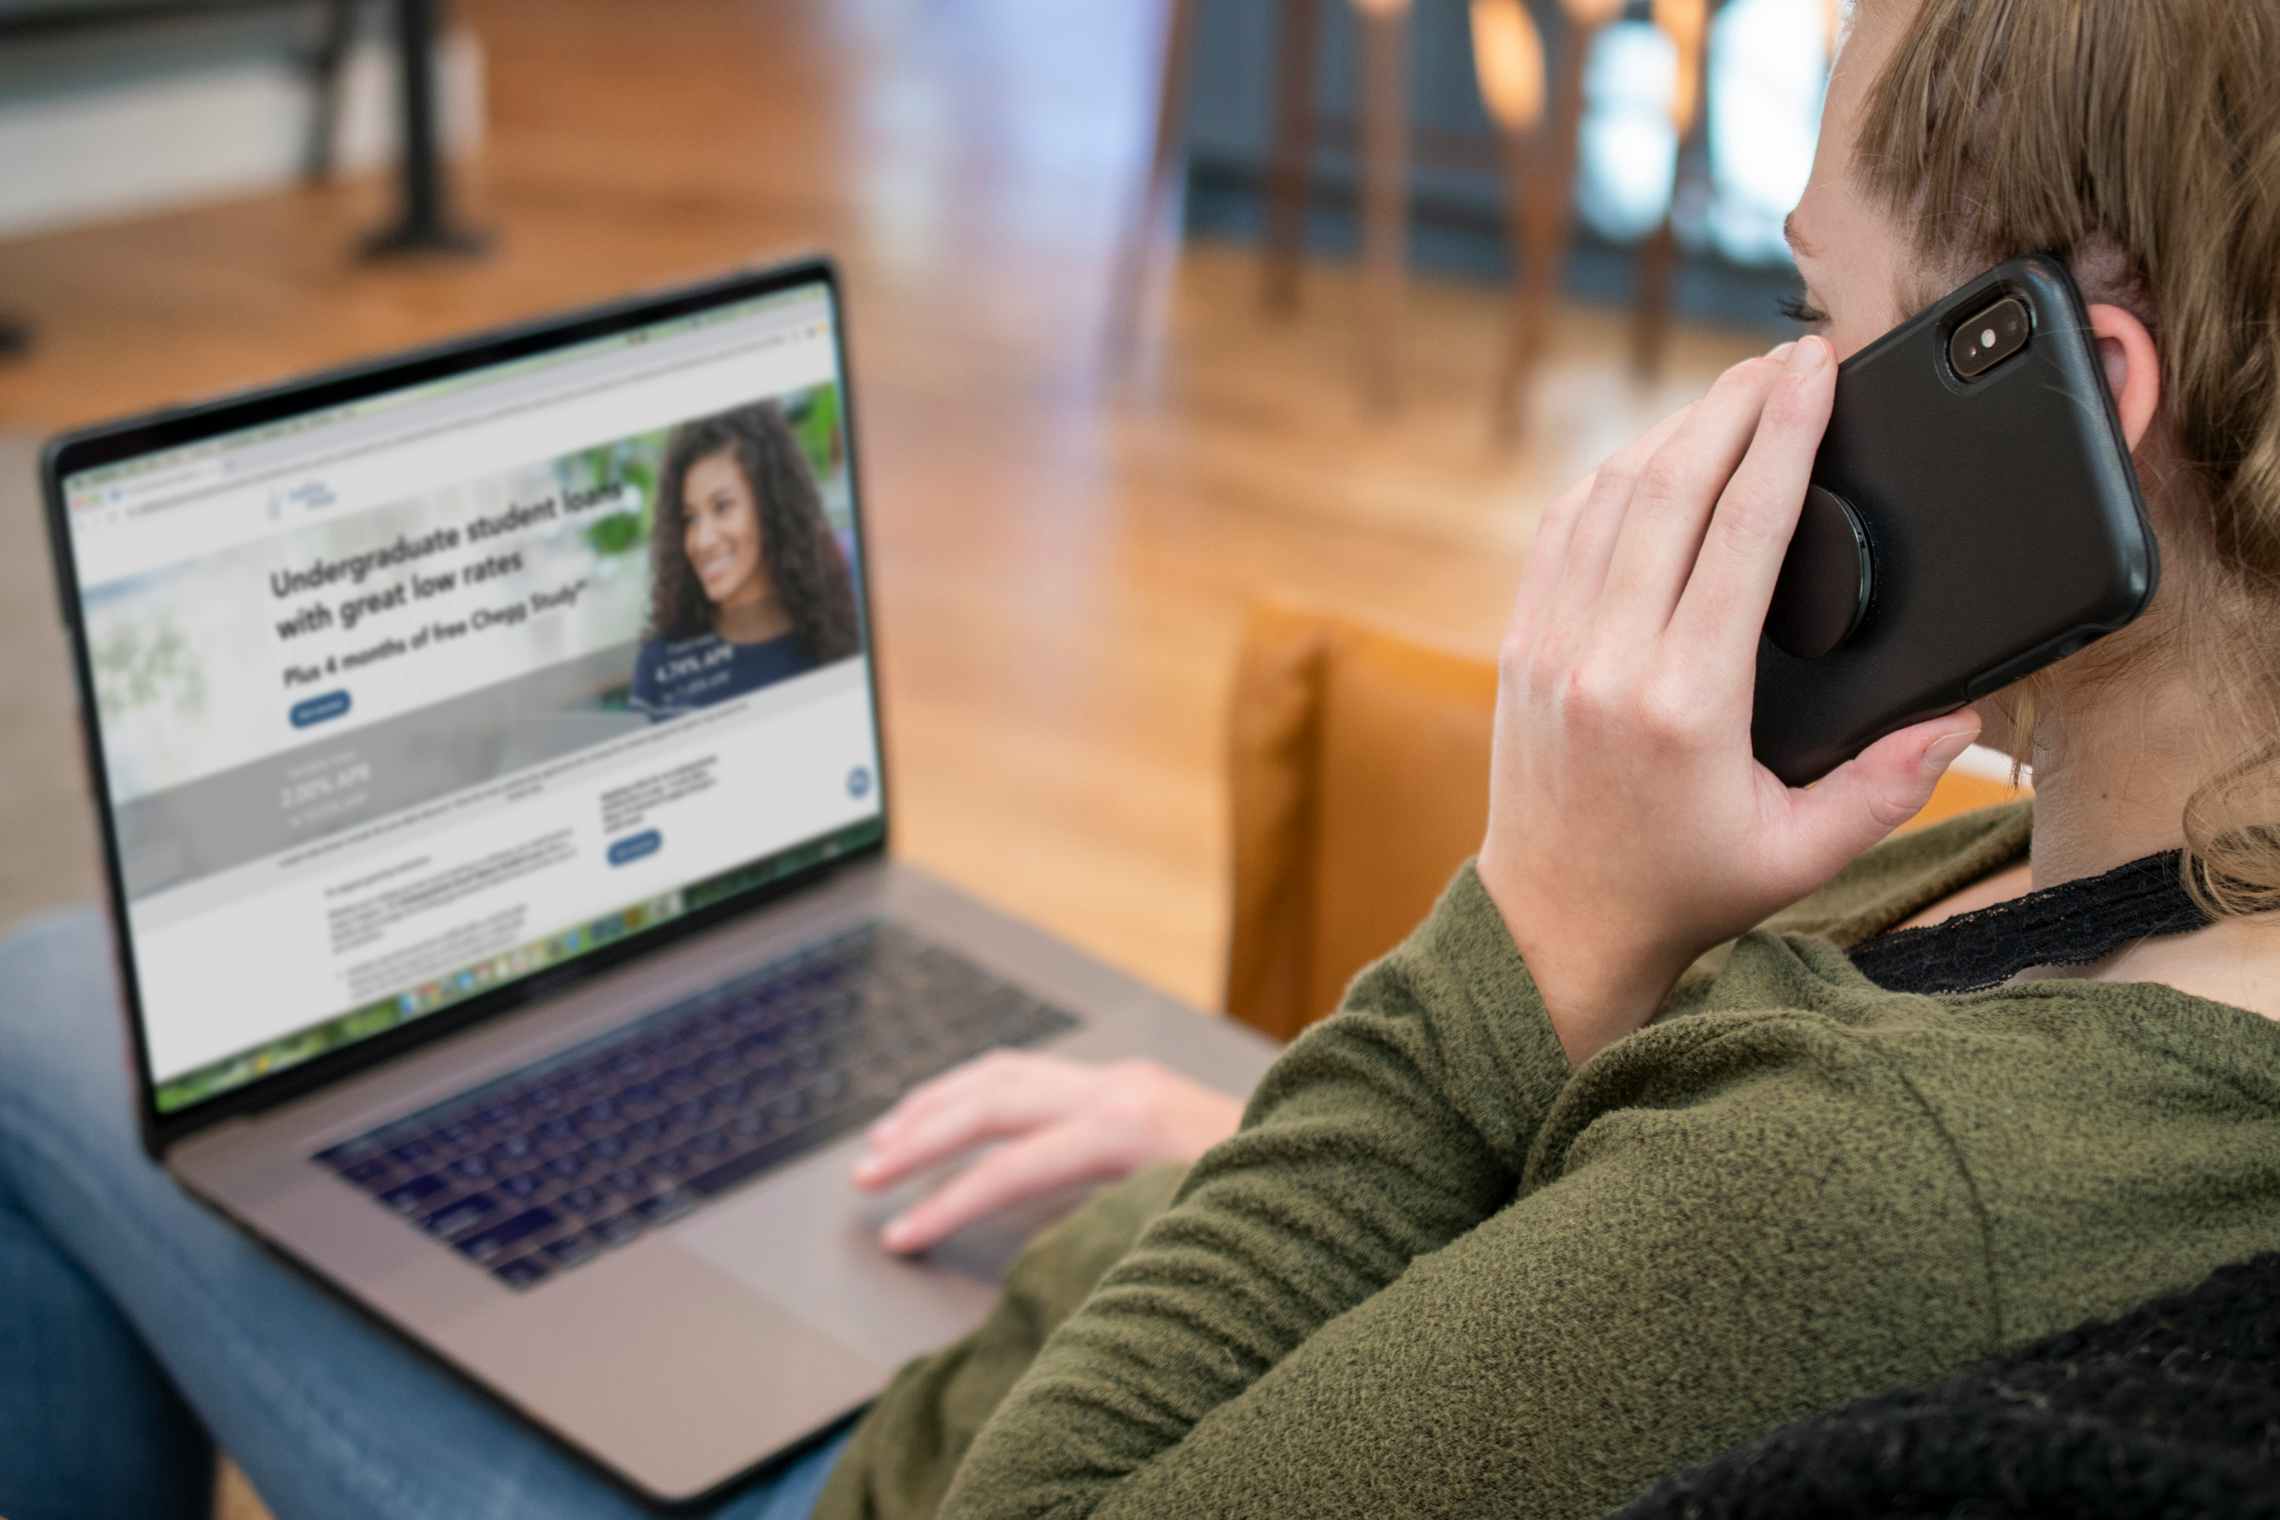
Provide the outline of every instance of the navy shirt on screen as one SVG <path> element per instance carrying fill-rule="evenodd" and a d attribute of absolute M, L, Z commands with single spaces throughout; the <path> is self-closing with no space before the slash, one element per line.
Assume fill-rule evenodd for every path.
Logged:
<path fill-rule="evenodd" d="M 680 640 L 649 639 L 640 646 L 632 679 L 631 702 L 654 717 L 662 718 L 729 699 L 813 669 L 815 664 L 796 635 L 788 634 L 761 643 L 735 644 L 711 633 Z"/>

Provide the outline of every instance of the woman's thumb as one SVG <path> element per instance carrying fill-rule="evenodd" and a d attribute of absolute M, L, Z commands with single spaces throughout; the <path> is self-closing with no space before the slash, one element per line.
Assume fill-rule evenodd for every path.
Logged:
<path fill-rule="evenodd" d="M 1967 709 L 1889 735 L 1797 796 L 1799 820 L 1818 868 L 1832 875 L 1922 811 L 1948 767 L 1980 736 L 1979 716 Z"/>

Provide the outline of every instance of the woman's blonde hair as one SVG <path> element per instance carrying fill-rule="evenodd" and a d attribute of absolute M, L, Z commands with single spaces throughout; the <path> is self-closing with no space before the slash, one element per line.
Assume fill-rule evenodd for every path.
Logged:
<path fill-rule="evenodd" d="M 2267 0 L 1921 0 L 1911 14 L 1881 17 L 1906 29 L 1865 99 L 1852 169 L 1867 195 L 1911 226 L 1919 256 L 1933 271 L 1958 277 L 2027 251 L 2065 252 L 2088 299 L 2129 308 L 2156 336 L 2163 371 L 2162 435 L 2140 450 L 2141 471 L 2167 549 L 2160 635 L 2131 642 L 2133 652 L 2186 662 L 2209 707 L 2210 773 L 2191 797 L 2182 820 L 2190 882 L 2212 912 L 2238 917 L 2280 908 L 2280 509 L 2280 4 Z M 1896 0 L 1861 0 L 1871 20 Z"/>

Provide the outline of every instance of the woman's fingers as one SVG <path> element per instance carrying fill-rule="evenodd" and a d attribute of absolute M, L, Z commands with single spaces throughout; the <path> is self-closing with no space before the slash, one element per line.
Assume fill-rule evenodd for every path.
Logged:
<path fill-rule="evenodd" d="M 1728 370 L 1642 466 L 1609 563 L 1600 614 L 1620 638 L 1643 639 L 1659 637 L 1670 620 L 1694 566 L 1721 493 L 1748 451 L 1770 394 L 1786 371 L 1776 358 L 1747 361 Z"/>
<path fill-rule="evenodd" d="M 963 1065 L 912 1090 L 867 1133 L 867 1152 L 857 1163 L 853 1177 L 859 1186 L 873 1190 L 888 1187 L 910 1174 L 986 1141 L 1017 1134 L 1066 1118 L 1080 1106 L 1081 1069 L 1058 1059 L 1015 1052 L 998 1052 Z"/>
<path fill-rule="evenodd" d="M 1799 880 L 1820 883 L 1879 842 L 1923 809 L 1946 770 L 1980 734 L 1980 720 L 1969 708 L 1891 734 L 1809 788 L 1789 793 L 1793 853 L 1785 868 Z"/>
<path fill-rule="evenodd" d="M 999 1147 L 890 1222 L 882 1232 L 882 1242 L 890 1251 L 907 1252 L 925 1249 L 978 1219 L 1066 1185 L 1114 1176 L 1118 1169 L 1115 1149 L 1108 1139 L 1089 1129 L 1064 1125 L 1042 1130 Z"/>
<path fill-rule="evenodd" d="M 1543 511 L 1528 553 L 1514 605 L 1514 623 L 1521 623 L 1546 604 L 1559 582 L 1574 524 L 1590 494 L 1596 477 L 1590 476 L 1567 489 Z"/>
<path fill-rule="evenodd" d="M 1773 593 L 1831 414 L 1836 366 L 1826 341 L 1810 336 L 1797 342 L 1765 400 L 1753 439 L 1717 503 L 1670 627 L 1678 644 L 1709 656 L 1702 668 L 1746 689 L 1755 678 L 1755 655 Z"/>
<path fill-rule="evenodd" d="M 876 1142 L 968 1094 L 995 1089 L 1029 1080 L 1047 1068 L 1071 1064 L 1057 1058 L 1016 1050 L 992 1050 L 914 1086 L 866 1130 L 866 1137 Z"/>
<path fill-rule="evenodd" d="M 1647 457 L 1684 422 L 1690 408 L 1681 408 L 1611 457 L 1604 465 L 1557 497 L 1544 511 L 1529 550 L 1518 599 L 1520 606 L 1542 605 L 1560 583 L 1569 555 L 1575 529 L 1594 493 L 1602 473 L 1612 466 L 1620 470 L 1628 459 Z"/>
<path fill-rule="evenodd" d="M 1689 421 L 1700 402 L 1679 410 L 1603 463 L 1588 483 L 1566 533 L 1560 557 L 1558 583 L 1550 595 L 1550 615 L 1561 623 L 1581 623 L 1593 620 L 1610 561 L 1639 476 L 1656 452 Z"/>

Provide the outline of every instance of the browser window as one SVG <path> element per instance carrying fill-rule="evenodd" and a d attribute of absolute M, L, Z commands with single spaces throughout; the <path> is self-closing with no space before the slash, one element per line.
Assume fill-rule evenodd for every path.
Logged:
<path fill-rule="evenodd" d="M 817 284 L 74 474 L 63 481 L 150 1068 L 168 1112 L 488 991 L 878 838 L 882 823 L 855 519 L 830 292 Z"/>

